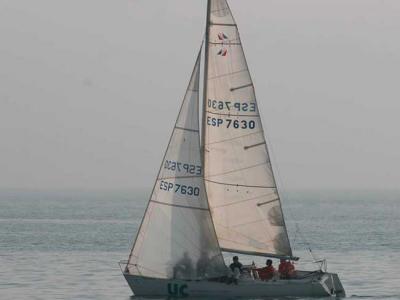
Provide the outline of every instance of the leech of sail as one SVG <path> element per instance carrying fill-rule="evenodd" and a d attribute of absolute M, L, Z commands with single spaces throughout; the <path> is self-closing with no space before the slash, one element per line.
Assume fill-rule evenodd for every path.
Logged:
<path fill-rule="evenodd" d="M 207 179 L 204 180 L 207 182 L 208 182 L 216 184 L 232 186 L 239 187 L 256 188 L 264 188 L 262 189 L 277 188 L 274 186 L 259 186 L 249 185 L 237 184 L 233 183 L 219 182 Z"/>

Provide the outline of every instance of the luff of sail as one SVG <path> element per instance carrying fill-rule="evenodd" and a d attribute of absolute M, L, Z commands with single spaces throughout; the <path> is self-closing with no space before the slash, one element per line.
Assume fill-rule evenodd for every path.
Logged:
<path fill-rule="evenodd" d="M 129 273 L 156 278 L 175 278 L 188 279 L 221 276 L 226 269 L 213 226 L 206 196 L 203 178 L 203 169 L 201 161 L 199 130 L 199 112 L 198 107 L 199 93 L 200 52 L 186 93 L 162 163 L 151 197 L 129 258 L 127 266 Z"/>
<path fill-rule="evenodd" d="M 205 180 L 209 203 L 220 247 L 224 250 L 241 253 L 277 256 L 293 256 L 283 216 L 280 200 L 268 152 L 256 99 L 255 92 L 243 50 L 237 26 L 226 0 L 208 0 L 208 9 L 206 55 L 204 105 L 204 131 L 203 135 Z"/>

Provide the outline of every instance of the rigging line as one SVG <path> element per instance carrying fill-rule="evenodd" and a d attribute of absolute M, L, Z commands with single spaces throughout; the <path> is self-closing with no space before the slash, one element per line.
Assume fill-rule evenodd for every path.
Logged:
<path fill-rule="evenodd" d="M 207 179 L 204 179 L 205 181 L 216 184 L 231 186 L 241 187 L 256 188 L 277 189 L 276 188 L 275 186 L 262 186 L 250 185 L 246 185 L 230 183 L 219 182 Z"/>
<path fill-rule="evenodd" d="M 218 113 L 210 111 L 207 110 L 207 113 L 217 115 L 223 116 L 236 117 L 255 117 L 253 118 L 259 117 L 259 114 L 253 115 L 238 114 L 222 113 Z"/>
<path fill-rule="evenodd" d="M 265 197 L 265 196 L 269 196 L 274 193 L 268 193 L 270 194 L 265 194 L 258 196 L 241 200 L 236 202 L 225 204 L 217 206 L 214 206 L 213 209 L 221 208 L 224 207 L 228 206 L 232 206 L 245 202 L 249 201 L 254 200 Z"/>
<path fill-rule="evenodd" d="M 295 234 L 293 240 L 293 250 L 295 250 L 296 240 L 298 233 L 298 228 L 296 228 Z"/>
<path fill-rule="evenodd" d="M 136 242 L 139 241 L 140 243 L 139 236 L 143 239 L 141 240 L 144 241 L 145 237 L 145 233 L 146 233 L 150 224 L 151 216 L 153 215 L 155 208 L 151 203 L 151 199 L 153 195 L 154 191 L 154 189 L 152 193 L 152 194 L 147 204 L 147 208 L 144 216 L 143 216 L 141 225 L 138 230 L 137 237 L 136 235 L 135 243 L 133 247 L 130 255 L 128 259 L 128 263 L 130 261 L 131 257 L 131 256 L 134 252 L 138 253 L 137 257 L 139 258 L 139 253 L 141 253 L 144 245 L 144 242 L 138 244 L 137 246 Z"/>
<path fill-rule="evenodd" d="M 221 143 L 232 141 L 234 141 L 234 140 L 243 138 L 248 137 L 252 135 L 263 133 L 263 131 L 258 131 L 254 132 L 239 136 L 231 138 L 218 141 L 209 143 L 206 145 L 212 145 L 216 144 Z M 263 137 L 262 137 L 263 139 L 265 138 Z"/>
<path fill-rule="evenodd" d="M 182 208 L 191 209 L 207 211 L 209 210 L 205 208 L 196 207 L 194 207 L 183 205 L 182 205 L 167 203 L 163 202 L 154 200 L 149 200 L 152 202 L 157 203 L 163 205 L 175 207 Z"/>
<path fill-rule="evenodd" d="M 298 223 L 296 223 L 296 227 L 299 234 L 301 238 L 305 244 L 305 245 L 311 256 L 314 261 L 318 261 L 319 260 L 317 256 L 315 255 L 314 254 L 311 248 L 311 245 L 305 237 L 301 231 L 298 225 Z"/>
<path fill-rule="evenodd" d="M 299 223 L 295 221 L 296 231 L 296 236 L 298 232 L 298 234 L 300 238 L 305 245 L 311 256 L 314 261 L 317 260 L 317 259 L 312 251 L 310 243 L 308 241 L 303 234 L 299 226 Z M 281 176 L 280 175 L 279 168 L 276 168 L 275 171 L 276 178 L 274 179 L 278 179 L 281 193 L 284 198 L 289 200 L 289 195 L 286 191 L 284 182 Z M 276 161 L 276 159 L 272 159 L 276 156 L 273 149 L 272 144 L 268 144 L 269 153 L 271 158 L 269 159 Z M 294 220 L 295 220 L 293 212 L 290 206 L 286 206 L 286 209 L 289 213 L 293 221 Z"/>
<path fill-rule="evenodd" d="M 190 176 L 175 176 L 167 177 L 157 178 L 157 181 L 161 180 L 172 179 L 185 179 L 190 178 L 188 179 L 195 178 L 200 178 L 203 176 L 201 175 L 194 175 Z"/>
<path fill-rule="evenodd" d="M 239 172 L 241 171 L 250 169 L 264 165 L 269 163 L 269 161 L 265 161 L 267 162 L 264 162 L 257 164 L 241 168 L 227 171 L 225 172 L 209 175 L 208 174 L 208 178 L 217 177 L 223 175 L 231 174 L 234 173 Z M 239 155 L 234 156 L 237 157 L 239 157 Z"/>
<path fill-rule="evenodd" d="M 233 75 L 244 72 L 248 72 L 248 69 L 242 69 L 240 70 L 228 73 L 226 73 L 218 75 L 213 76 L 208 78 L 208 80 L 210 80 L 224 77 L 228 76 Z"/>
<path fill-rule="evenodd" d="M 178 127 L 180 126 L 176 126 L 173 128 L 182 130 L 187 131 L 194 132 L 198 133 L 200 131 L 198 130 L 188 128 Z"/>

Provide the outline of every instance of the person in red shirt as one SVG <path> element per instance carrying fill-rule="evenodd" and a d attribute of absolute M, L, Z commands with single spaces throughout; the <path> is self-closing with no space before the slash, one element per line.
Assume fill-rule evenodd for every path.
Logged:
<path fill-rule="evenodd" d="M 281 258 L 279 267 L 278 269 L 280 276 L 281 279 L 287 279 L 294 278 L 296 274 L 295 268 L 293 264 L 291 262 Z"/>
<path fill-rule="evenodd" d="M 273 278 L 275 270 L 273 266 L 272 265 L 272 260 L 270 259 L 269 258 L 266 262 L 266 267 L 255 269 L 255 270 L 258 274 L 258 276 L 260 279 L 265 281 Z"/>

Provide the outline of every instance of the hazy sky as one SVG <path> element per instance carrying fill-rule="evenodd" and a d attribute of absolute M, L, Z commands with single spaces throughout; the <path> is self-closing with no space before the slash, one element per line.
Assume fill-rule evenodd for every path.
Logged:
<path fill-rule="evenodd" d="M 204 31 L 206 0 L 0 0 L 0 188 L 131 188 L 152 186 L 187 84 Z M 274 165 L 285 188 L 398 188 L 400 163 L 400 0 L 230 0 L 230 4 L 238 23 L 272 152 Z"/>

